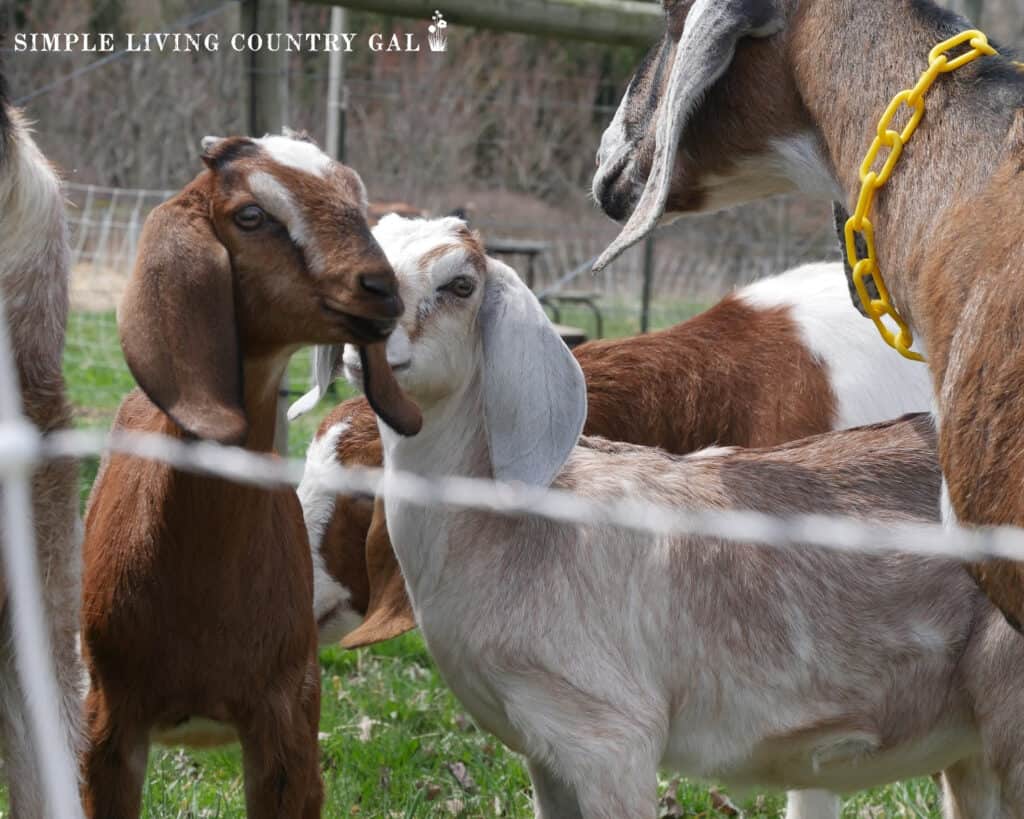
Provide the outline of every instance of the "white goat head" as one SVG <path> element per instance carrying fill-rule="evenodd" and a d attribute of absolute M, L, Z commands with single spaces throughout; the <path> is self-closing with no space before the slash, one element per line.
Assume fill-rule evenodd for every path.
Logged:
<path fill-rule="evenodd" d="M 425 423 L 442 415 L 446 407 L 459 406 L 468 390 L 479 387 L 494 478 L 545 486 L 554 479 L 582 431 L 587 409 L 585 383 L 578 364 L 552 326 L 536 298 L 511 268 L 486 256 L 480 242 L 460 219 L 410 220 L 392 215 L 383 219 L 373 232 L 398 275 L 400 293 L 407 309 L 387 344 L 388 359 L 400 386 L 423 408 Z M 347 346 L 344 353 L 345 374 L 357 383 L 361 377 L 361 364 L 357 349 Z"/>

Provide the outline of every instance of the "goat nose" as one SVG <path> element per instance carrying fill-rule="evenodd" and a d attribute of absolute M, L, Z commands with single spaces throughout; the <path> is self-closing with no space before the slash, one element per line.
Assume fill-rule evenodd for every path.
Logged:
<path fill-rule="evenodd" d="M 371 273 L 369 274 L 361 274 L 358 278 L 358 282 L 361 289 L 375 296 L 386 298 L 397 298 L 398 294 L 397 288 L 397 284 L 393 275 L 382 273 Z"/>

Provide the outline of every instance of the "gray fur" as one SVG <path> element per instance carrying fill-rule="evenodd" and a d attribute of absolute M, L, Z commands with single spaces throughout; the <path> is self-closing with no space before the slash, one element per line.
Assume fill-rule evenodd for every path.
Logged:
<path fill-rule="evenodd" d="M 62 373 L 62 360 L 68 305 L 69 250 L 63 192 L 58 177 L 37 148 L 20 115 L 0 98 L 0 130 L 9 129 L 0 139 L 8 151 L 0 157 L 0 281 L 7 310 L 25 414 L 44 433 L 70 428 L 71 416 Z M 81 572 L 81 531 L 78 515 L 78 471 L 75 462 L 60 459 L 37 469 L 32 482 L 36 546 L 62 710 L 62 720 L 68 747 L 75 758 L 81 746 L 81 703 L 83 674 L 77 643 Z M 0 706 L 6 769 L 14 816 L 43 819 L 46 812 L 35 748 L 27 726 L 26 701 L 35 692 L 24 692 L 17 680 L 9 611 L 3 612 L 0 654 Z"/>
<path fill-rule="evenodd" d="M 483 404 L 489 450 L 495 478 L 502 481 L 518 481 L 529 485 L 549 486 L 579 438 L 587 416 L 586 384 L 578 362 L 555 331 L 536 298 L 512 270 L 492 261 L 480 315 L 483 357 Z M 524 402 L 519 398 L 522 393 L 536 397 L 534 401 Z"/>

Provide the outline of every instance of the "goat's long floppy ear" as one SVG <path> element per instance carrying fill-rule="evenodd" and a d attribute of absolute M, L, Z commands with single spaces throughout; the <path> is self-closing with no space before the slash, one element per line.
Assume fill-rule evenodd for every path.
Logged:
<path fill-rule="evenodd" d="M 581 434 L 587 415 L 586 385 L 580 366 L 548 319 L 536 297 L 509 267 L 489 258 L 486 288 L 479 314 L 483 347 L 483 406 L 490 453 L 495 480 L 516 481 L 535 486 L 549 486 L 563 466 Z"/>
<path fill-rule="evenodd" d="M 664 213 L 671 187 L 676 154 L 683 133 L 694 112 L 711 86 L 725 73 L 732 61 L 738 40 L 747 36 L 767 36 L 781 29 L 782 19 L 775 0 L 698 0 L 689 12 L 676 51 L 666 90 L 658 109 L 654 155 L 647 181 L 639 201 L 619 236 L 605 251 L 594 266 L 595 272 L 603 269 L 624 251 L 644 238 L 655 229 Z"/>
<path fill-rule="evenodd" d="M 319 345 L 314 347 L 312 359 L 312 388 L 294 403 L 289 409 L 287 415 L 289 421 L 293 421 L 310 411 L 315 407 L 327 392 L 335 376 L 343 354 L 344 345 Z"/>
<path fill-rule="evenodd" d="M 233 279 L 228 251 L 217 238 L 210 220 L 207 197 L 193 186 L 154 210 L 146 220 L 139 244 L 136 264 L 119 310 L 119 326 L 124 356 L 139 386 L 153 402 L 188 433 L 230 445 L 244 441 L 248 426 L 243 403 L 243 376 L 235 312 Z"/>
<path fill-rule="evenodd" d="M 383 498 L 376 498 L 373 517 L 366 541 L 366 554 L 367 572 L 370 583 L 369 598 L 366 615 L 362 624 L 344 637 L 340 644 L 345 648 L 351 649 L 363 647 L 394 638 L 416 627 L 415 617 L 407 593 L 404 579 L 387 532 Z"/>

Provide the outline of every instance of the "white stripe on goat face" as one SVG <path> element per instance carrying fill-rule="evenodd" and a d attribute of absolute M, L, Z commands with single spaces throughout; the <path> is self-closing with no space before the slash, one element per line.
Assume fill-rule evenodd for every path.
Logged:
<path fill-rule="evenodd" d="M 250 190 L 267 213 L 285 225 L 293 241 L 303 252 L 307 264 L 314 275 L 324 275 L 326 266 L 324 256 L 303 215 L 303 211 L 288 188 L 268 172 L 259 171 L 250 175 L 247 181 Z"/>
<path fill-rule="evenodd" d="M 326 176 L 332 164 L 332 159 L 311 142 L 286 136 L 267 136 L 253 141 L 260 146 L 278 163 L 322 178 Z"/>
<path fill-rule="evenodd" d="M 312 142 L 285 136 L 267 136 L 253 141 L 265 150 L 275 161 L 284 166 L 308 173 L 321 178 L 328 178 L 335 163 L 331 158 Z M 359 174 L 353 174 L 357 187 L 357 198 L 361 209 L 365 213 L 368 207 L 368 192 Z"/>
<path fill-rule="evenodd" d="M 266 136 L 252 141 L 263 148 L 273 161 L 288 168 L 292 168 L 322 179 L 328 179 L 338 166 L 334 160 L 317 147 L 315 143 L 289 136 Z M 366 213 L 370 203 L 366 185 L 360 176 L 353 171 L 352 175 L 356 185 L 356 200 L 362 212 Z"/>

